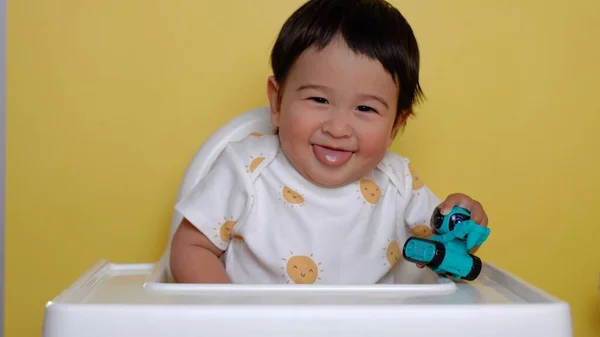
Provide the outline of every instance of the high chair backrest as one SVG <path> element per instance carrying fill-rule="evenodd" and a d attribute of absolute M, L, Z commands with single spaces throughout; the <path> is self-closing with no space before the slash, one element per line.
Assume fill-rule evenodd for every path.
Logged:
<path fill-rule="evenodd" d="M 221 127 L 205 141 L 196 153 L 188 166 L 178 191 L 176 198 L 176 203 L 188 194 L 192 188 L 207 174 L 217 157 L 227 144 L 233 141 L 240 140 L 252 133 L 268 134 L 273 132 L 273 127 L 270 120 L 270 108 L 268 107 L 259 107 L 243 113 L 230 121 Z M 170 246 L 171 240 L 183 217 L 177 211 L 173 210 L 173 214 L 171 222 L 167 247 L 161 260 L 168 265 Z"/>

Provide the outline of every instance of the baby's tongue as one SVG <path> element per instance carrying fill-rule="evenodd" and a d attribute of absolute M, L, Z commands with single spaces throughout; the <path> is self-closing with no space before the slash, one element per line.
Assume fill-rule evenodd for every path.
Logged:
<path fill-rule="evenodd" d="M 329 148 L 317 145 L 313 145 L 313 148 L 315 155 L 319 161 L 325 165 L 332 166 L 339 166 L 347 163 L 350 159 L 353 153 L 349 151 L 336 150 Z"/>

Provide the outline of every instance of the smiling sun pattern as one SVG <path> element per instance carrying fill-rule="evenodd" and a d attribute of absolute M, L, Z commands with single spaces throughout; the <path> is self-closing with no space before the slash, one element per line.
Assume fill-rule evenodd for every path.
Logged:
<path fill-rule="evenodd" d="M 401 258 L 401 254 L 399 245 L 397 241 L 393 240 L 388 240 L 388 244 L 387 248 L 384 248 L 385 254 L 382 258 L 386 259 L 388 263 L 384 263 L 384 265 L 389 264 L 390 268 L 394 266 Z"/>
<path fill-rule="evenodd" d="M 413 182 L 412 183 L 412 190 L 415 191 L 419 190 L 420 189 L 424 186 L 424 184 L 419 175 L 415 172 L 410 163 L 408 165 L 410 173 L 407 173 L 408 176 L 410 174 L 412 177 Z"/>
<path fill-rule="evenodd" d="M 235 222 L 232 217 L 224 217 L 224 221 L 220 223 L 219 223 L 217 227 L 212 229 L 217 232 L 216 233 L 213 238 L 220 238 L 221 240 L 222 241 L 226 243 L 230 241 L 232 236 L 233 228 L 236 224 L 236 220 Z"/>
<path fill-rule="evenodd" d="M 411 231 L 412 235 L 421 238 L 426 239 L 430 238 L 433 234 L 432 229 L 428 226 L 425 224 L 421 224 L 411 228 Z"/>
<path fill-rule="evenodd" d="M 250 164 L 246 166 L 246 172 L 251 173 L 253 173 L 260 164 L 266 159 L 261 152 L 260 156 L 255 157 L 251 156 L 250 158 L 251 160 Z"/>
<path fill-rule="evenodd" d="M 359 181 L 359 191 L 361 195 L 356 198 L 358 199 L 363 198 L 364 200 L 363 204 L 368 203 L 372 205 L 377 204 L 380 199 L 382 195 L 382 190 L 373 180 L 367 179 L 363 179 Z"/>
<path fill-rule="evenodd" d="M 313 259 L 313 253 L 308 256 L 296 255 L 290 251 L 290 257 L 281 259 L 286 262 L 285 267 L 281 267 L 283 273 L 282 278 L 287 279 L 287 283 L 292 282 L 296 284 L 312 284 L 321 279 L 319 275 L 324 271 L 319 269 L 320 263 L 316 263 Z"/>
<path fill-rule="evenodd" d="M 278 200 L 283 200 L 284 203 L 289 204 L 293 207 L 296 206 L 302 207 L 306 204 L 305 201 L 304 196 L 288 187 L 289 186 L 282 186 L 281 189 L 282 197 Z"/>

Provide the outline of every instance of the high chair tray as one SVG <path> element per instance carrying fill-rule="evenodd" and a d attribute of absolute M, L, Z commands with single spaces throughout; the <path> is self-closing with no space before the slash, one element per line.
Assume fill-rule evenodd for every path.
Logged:
<path fill-rule="evenodd" d="M 300 301 L 311 301 L 318 300 L 320 304 L 329 299 L 328 295 L 335 295 L 334 302 L 339 300 L 342 294 L 347 299 L 353 297 L 362 299 L 375 297 L 398 298 L 420 296 L 428 296 L 449 294 L 456 290 L 456 284 L 447 278 L 441 278 L 432 272 L 420 273 L 420 277 L 412 279 L 412 283 L 398 284 L 356 285 L 290 285 L 286 284 L 268 285 L 222 285 L 176 284 L 169 282 L 168 273 L 166 269 L 166 261 L 161 261 L 153 266 L 153 270 L 145 281 L 144 286 L 148 291 L 163 294 L 202 295 L 204 300 L 208 296 L 242 296 L 262 301 L 261 297 L 265 297 L 265 292 L 269 292 L 268 301 L 292 302 L 299 305 Z M 291 298 L 295 296 L 300 296 L 300 298 Z"/>
<path fill-rule="evenodd" d="M 348 337 L 374 335 L 383 336 L 507 337 L 529 336 L 572 337 L 570 309 L 567 304 L 488 263 L 484 264 L 481 275 L 473 282 L 455 282 L 435 275 L 421 284 L 376 285 L 372 286 L 224 285 L 186 285 L 166 283 L 160 264 L 118 264 L 101 261 L 46 305 L 42 337 L 89 337 L 228 336 L 275 336 L 296 337 L 341 336 Z"/>

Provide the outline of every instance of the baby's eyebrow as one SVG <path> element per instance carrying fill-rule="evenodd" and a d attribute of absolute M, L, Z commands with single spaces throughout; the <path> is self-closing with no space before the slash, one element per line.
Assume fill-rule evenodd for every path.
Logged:
<path fill-rule="evenodd" d="M 300 85 L 297 89 L 297 91 L 300 91 L 308 89 L 312 89 L 329 90 L 329 88 L 325 86 L 321 85 L 313 84 L 303 84 L 305 85 Z"/>

